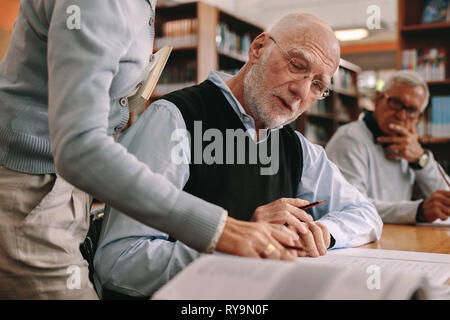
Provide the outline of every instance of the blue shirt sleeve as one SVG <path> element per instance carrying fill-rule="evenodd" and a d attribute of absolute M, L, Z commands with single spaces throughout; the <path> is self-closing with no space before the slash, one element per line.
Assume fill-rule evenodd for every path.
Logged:
<path fill-rule="evenodd" d="M 383 224 L 374 206 L 353 186 L 347 182 L 338 169 L 327 157 L 325 151 L 322 147 L 313 144 L 303 137 L 302 133 L 296 132 L 302 145 L 303 153 L 303 174 L 298 186 L 298 193 L 297 197 L 312 202 L 322 200 L 328 200 L 324 204 L 310 209 L 314 219 L 320 222 L 326 226 L 335 240 L 334 248 L 350 247 L 362 245 L 380 239 Z"/>

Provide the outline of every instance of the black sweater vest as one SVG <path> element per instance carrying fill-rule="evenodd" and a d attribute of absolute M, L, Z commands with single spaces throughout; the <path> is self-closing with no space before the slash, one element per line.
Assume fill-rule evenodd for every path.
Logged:
<path fill-rule="evenodd" d="M 261 168 L 270 166 L 266 160 L 262 161 L 257 157 L 257 163 L 251 161 L 249 155 L 250 143 L 259 150 L 262 144 L 267 144 L 263 154 L 271 157 L 273 163 L 275 157 L 270 153 L 272 140 L 274 135 L 270 135 L 265 141 L 256 145 L 251 138 L 247 137 L 245 141 L 245 165 L 238 162 L 237 151 L 237 143 L 233 143 L 234 151 L 234 161 L 227 161 L 226 134 L 226 129 L 241 130 L 245 131 L 245 127 L 218 87 L 207 79 L 201 84 L 173 92 L 166 95 L 162 98 L 171 102 L 180 110 L 191 137 L 190 145 L 191 155 L 191 160 L 189 165 L 190 175 L 184 190 L 207 201 L 220 206 L 227 210 L 230 216 L 242 220 L 249 220 L 257 207 L 268 203 L 283 197 L 296 197 L 297 189 L 302 173 L 303 161 L 301 144 L 295 132 L 288 125 L 279 130 L 279 167 L 277 173 L 270 175 L 261 175 Z M 200 164 L 195 164 L 195 141 L 202 141 L 202 151 L 215 140 L 207 141 L 194 137 L 194 121 L 201 121 L 202 135 L 207 130 L 213 128 L 220 131 L 223 138 L 222 163 L 205 164 L 203 157 Z M 209 152 L 213 149 L 210 145 Z M 217 155 L 213 151 L 211 155 Z"/>

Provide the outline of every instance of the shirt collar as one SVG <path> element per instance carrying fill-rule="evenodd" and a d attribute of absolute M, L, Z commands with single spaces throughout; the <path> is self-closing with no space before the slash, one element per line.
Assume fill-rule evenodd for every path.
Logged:
<path fill-rule="evenodd" d="M 373 136 L 374 142 L 376 145 L 377 143 L 377 138 L 385 135 L 381 130 L 378 125 L 376 120 L 373 115 L 373 112 L 371 111 L 366 111 L 363 120 L 367 127 L 371 132 Z"/>
<path fill-rule="evenodd" d="M 147 0 L 150 4 L 153 10 L 155 10 L 157 0 Z"/>

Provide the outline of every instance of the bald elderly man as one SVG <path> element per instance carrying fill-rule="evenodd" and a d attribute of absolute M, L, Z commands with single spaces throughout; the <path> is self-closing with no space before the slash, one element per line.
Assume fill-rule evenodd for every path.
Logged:
<path fill-rule="evenodd" d="M 128 150 L 180 188 L 226 209 L 232 217 L 241 220 L 261 221 L 287 226 L 300 236 L 295 245 L 301 249 L 291 251 L 300 257 L 325 255 L 327 249 L 361 245 L 379 239 L 383 225 L 373 205 L 343 178 L 337 167 L 328 160 L 322 147 L 312 144 L 287 124 L 296 119 L 316 100 L 326 98 L 332 76 L 338 67 L 340 57 L 339 44 L 328 24 L 314 15 L 296 13 L 287 15 L 276 23 L 270 31 L 262 33 L 253 40 L 248 53 L 249 60 L 234 77 L 213 71 L 202 84 L 168 94 L 151 105 L 132 128 L 123 135 L 120 141 Z M 104 287 L 104 298 L 148 297 L 201 254 L 164 233 L 141 224 L 114 209 L 108 209 L 95 261 L 97 276 Z M 268 243 L 264 252 L 267 257 L 276 257 L 281 253 L 276 244 Z M 308 214 L 298 207 L 320 200 L 327 201 L 311 209 Z"/>

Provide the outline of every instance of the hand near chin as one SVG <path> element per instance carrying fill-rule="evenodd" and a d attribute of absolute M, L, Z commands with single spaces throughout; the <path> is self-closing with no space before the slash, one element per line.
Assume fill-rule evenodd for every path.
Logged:
<path fill-rule="evenodd" d="M 388 159 L 404 158 L 410 163 L 417 163 L 420 157 L 423 155 L 424 151 L 419 142 L 418 136 L 414 129 L 412 132 L 402 126 L 391 124 L 390 123 L 389 128 L 390 129 L 398 134 L 397 136 L 387 136 L 379 137 L 377 140 L 378 143 L 389 145 L 385 147 L 386 157 Z"/>

